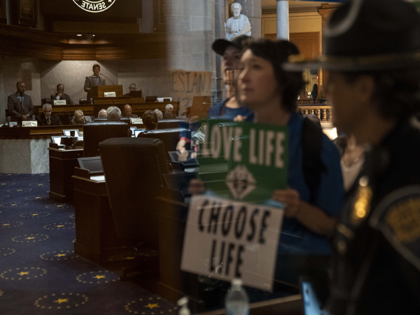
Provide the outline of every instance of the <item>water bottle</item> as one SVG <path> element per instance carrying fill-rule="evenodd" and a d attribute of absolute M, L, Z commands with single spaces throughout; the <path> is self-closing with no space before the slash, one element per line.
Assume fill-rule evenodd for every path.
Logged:
<path fill-rule="evenodd" d="M 242 280 L 238 279 L 232 280 L 232 284 L 230 289 L 226 296 L 225 306 L 227 315 L 249 315 L 249 299 L 247 294 L 245 290 L 242 286 Z"/>
<path fill-rule="evenodd" d="M 191 315 L 190 310 L 188 308 L 188 298 L 186 297 L 184 297 L 179 300 L 178 301 L 178 306 L 181 307 L 179 311 L 179 315 Z"/>

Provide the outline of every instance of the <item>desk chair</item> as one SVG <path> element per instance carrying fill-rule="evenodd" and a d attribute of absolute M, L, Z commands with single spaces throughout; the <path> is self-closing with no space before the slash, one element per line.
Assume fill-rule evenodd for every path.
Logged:
<path fill-rule="evenodd" d="M 188 124 L 188 121 L 186 120 L 180 119 L 174 118 L 176 119 L 162 119 L 158 121 L 158 129 L 178 128 L 180 127 L 180 123 L 186 122 L 184 123 Z"/>
<path fill-rule="evenodd" d="M 177 145 L 182 135 L 190 139 L 191 139 L 191 131 L 185 128 L 167 128 L 169 129 L 164 129 L 148 130 L 138 135 L 138 138 L 156 138 L 162 140 L 165 148 L 165 152 L 171 151 L 175 151 Z M 186 150 L 190 150 L 190 142 L 186 146 Z M 166 154 L 166 157 L 169 158 L 168 154 Z"/>
<path fill-rule="evenodd" d="M 99 143 L 107 139 L 112 138 L 127 137 L 129 128 L 129 126 L 126 122 L 116 121 L 108 121 L 104 122 L 96 122 L 88 123 L 84 125 L 84 157 L 91 157 L 100 155 L 99 148 Z"/>
<path fill-rule="evenodd" d="M 159 245 L 157 212 L 155 204 L 155 199 L 161 186 L 164 185 L 163 175 L 168 173 L 162 140 L 154 139 L 130 138 L 115 138 L 103 141 L 99 144 L 109 200 L 117 236 L 131 244 L 137 244 L 133 248 L 137 256 L 142 256 L 146 265 L 152 261 L 155 269 L 158 265 L 158 256 Z M 133 268 L 125 268 L 122 277 L 131 272 Z M 145 266 L 141 265 L 139 269 L 144 271 Z"/>

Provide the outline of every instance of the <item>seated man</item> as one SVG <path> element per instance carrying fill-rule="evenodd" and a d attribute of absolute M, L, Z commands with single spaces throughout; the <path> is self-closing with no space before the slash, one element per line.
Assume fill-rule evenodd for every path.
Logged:
<path fill-rule="evenodd" d="M 163 116 L 166 119 L 171 119 L 176 118 L 176 116 L 173 112 L 173 108 L 174 109 L 172 104 L 167 104 L 165 107 L 165 112 Z"/>
<path fill-rule="evenodd" d="M 105 109 L 101 109 L 98 113 L 98 119 L 107 119 L 107 110 Z"/>
<path fill-rule="evenodd" d="M 131 84 L 130 84 L 129 88 L 129 92 L 123 95 L 124 96 L 130 96 L 130 92 L 132 91 L 136 91 L 137 89 L 136 85 L 137 84 L 133 83 Z M 139 91 L 141 92 L 142 90 L 140 89 Z"/>
<path fill-rule="evenodd" d="M 51 95 L 51 102 L 54 103 L 54 100 L 66 100 L 66 104 L 69 105 L 74 105 L 74 103 L 71 99 L 69 95 L 64 93 L 64 85 L 62 84 L 58 84 L 57 87 L 57 93 L 56 91 L 55 95 Z"/>
<path fill-rule="evenodd" d="M 107 110 L 107 117 L 108 121 L 120 121 L 121 119 L 121 111 L 118 107 L 114 106 L 109 106 Z"/>
<path fill-rule="evenodd" d="M 30 96 L 25 94 L 26 86 L 23 81 L 19 81 L 16 85 L 17 88 L 17 92 L 13 94 L 8 96 L 8 110 L 11 117 L 11 121 L 17 121 L 21 122 L 23 120 L 30 120 L 33 114 L 33 104 Z"/>
<path fill-rule="evenodd" d="M 61 119 L 57 116 L 56 115 L 52 115 L 52 105 L 47 103 L 48 104 L 44 104 L 42 108 L 43 112 L 37 117 L 38 126 L 45 126 L 58 125 L 62 125 Z"/>
<path fill-rule="evenodd" d="M 155 109 L 154 111 L 157 115 L 158 119 L 159 120 L 163 119 L 163 114 L 159 109 Z"/>
<path fill-rule="evenodd" d="M 138 118 L 138 115 L 132 114 L 132 109 L 131 105 L 127 104 L 124 107 L 123 113 L 123 117 L 132 118 Z"/>
<path fill-rule="evenodd" d="M 87 116 L 84 116 L 84 114 L 82 110 L 76 110 L 74 113 L 74 117 L 71 121 L 71 124 L 76 125 L 83 125 L 88 122 L 90 122 L 92 121 L 91 117 Z"/>
<path fill-rule="evenodd" d="M 153 130 L 157 129 L 158 125 L 158 117 L 155 111 L 149 110 L 147 110 L 143 115 L 142 117 L 143 123 L 147 131 L 148 130 Z"/>

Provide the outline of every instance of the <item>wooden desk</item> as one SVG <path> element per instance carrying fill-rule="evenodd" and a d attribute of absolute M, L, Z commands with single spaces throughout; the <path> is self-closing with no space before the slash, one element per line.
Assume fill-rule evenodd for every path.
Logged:
<path fill-rule="evenodd" d="M 74 173 L 74 169 L 78 164 L 77 158 L 83 157 L 83 148 L 79 148 L 71 150 L 58 149 L 54 148 L 48 148 L 49 152 L 50 176 L 50 185 L 49 198 L 62 202 L 73 201 L 73 184 L 72 177 Z"/>
<path fill-rule="evenodd" d="M 58 126 L 49 126 L 27 127 L 19 127 L 7 128 L 9 127 L 0 128 L 0 139 L 49 139 L 53 136 L 61 135 L 63 134 L 63 130 L 68 129 L 79 129 L 79 131 L 83 131 L 83 126 L 67 125 L 60 125 Z"/>
<path fill-rule="evenodd" d="M 109 203 L 105 181 L 91 179 L 86 177 L 86 171 L 76 167 L 75 174 L 72 178 L 74 186 L 75 216 L 76 224 L 76 241 L 74 244 L 75 253 L 99 264 L 105 263 L 108 257 L 107 250 L 119 246 L 113 222 L 111 209 Z"/>

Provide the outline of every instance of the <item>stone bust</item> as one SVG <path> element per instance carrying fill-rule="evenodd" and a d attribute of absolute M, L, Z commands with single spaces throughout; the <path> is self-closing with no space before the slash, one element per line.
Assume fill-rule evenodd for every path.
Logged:
<path fill-rule="evenodd" d="M 231 5 L 231 9 L 234 16 L 228 19 L 227 23 L 225 23 L 225 27 L 226 39 L 230 41 L 239 36 L 244 35 L 251 36 L 251 26 L 248 17 L 244 15 L 240 14 L 242 7 L 240 3 L 234 3 Z"/>

